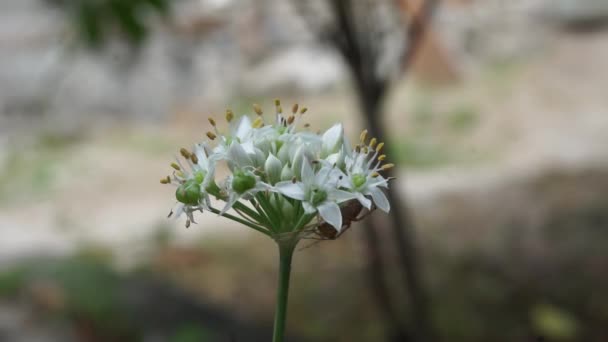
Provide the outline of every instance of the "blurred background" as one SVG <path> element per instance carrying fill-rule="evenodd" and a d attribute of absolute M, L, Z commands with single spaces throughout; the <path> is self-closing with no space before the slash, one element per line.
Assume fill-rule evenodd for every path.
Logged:
<path fill-rule="evenodd" d="M 297 102 L 310 108 L 306 116 L 312 126 L 323 130 L 339 120 L 353 139 L 364 128 L 388 143 L 389 159 L 398 165 L 391 193 L 393 212 L 389 215 L 378 212 L 337 239 L 304 248 L 296 254 L 288 317 L 288 341 L 608 341 L 608 23 L 607 0 L 86 0 L 4 0 L 0 1 L 0 315 L 0 341 L 269 341 L 274 304 L 276 252 L 271 241 L 212 214 L 199 215 L 199 223 L 186 229 L 183 221 L 165 218 L 174 204 L 173 189 L 158 184 L 178 148 L 200 141 L 209 128 L 207 118 L 230 108 L 237 114 L 249 114 L 254 101 L 270 109 L 273 98 L 281 98 L 286 108 Z"/>

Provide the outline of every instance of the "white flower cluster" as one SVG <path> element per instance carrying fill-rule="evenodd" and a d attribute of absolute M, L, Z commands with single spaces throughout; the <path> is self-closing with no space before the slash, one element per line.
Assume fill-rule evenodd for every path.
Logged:
<path fill-rule="evenodd" d="M 284 115 L 280 103 L 276 100 L 276 121 L 271 124 L 265 122 L 260 106 L 254 104 L 254 111 L 258 116 L 252 121 L 247 115 L 236 119 L 229 109 L 226 113 L 226 119 L 229 124 L 228 132 L 222 133 L 213 119 L 209 119 L 214 131 L 207 132 L 207 140 L 195 145 L 192 151 L 182 148 L 180 152 L 185 162 L 177 160 L 171 164 L 174 170 L 172 176 L 161 179 L 161 183 L 176 185 L 177 208 L 170 213 L 178 216 L 184 212 L 187 216 L 186 227 L 194 220 L 194 212 L 207 210 L 237 221 L 272 237 L 291 232 L 314 232 L 322 224 L 330 224 L 338 233 L 343 227 L 343 208 L 350 203 L 358 203 L 369 210 L 374 206 L 388 213 L 390 206 L 381 188 L 388 188 L 388 180 L 379 173 L 394 164 L 383 164 L 386 157 L 381 151 L 384 145 L 373 138 L 368 141 L 366 131 L 362 132 L 359 144 L 352 148 L 345 139 L 342 124 L 336 124 L 322 134 L 312 133 L 305 124 L 302 131 L 295 130 L 306 109 L 294 104 L 291 115 Z M 230 172 L 223 180 L 216 179 L 216 166 L 224 162 Z M 222 209 L 213 208 L 210 196 L 225 202 Z"/>

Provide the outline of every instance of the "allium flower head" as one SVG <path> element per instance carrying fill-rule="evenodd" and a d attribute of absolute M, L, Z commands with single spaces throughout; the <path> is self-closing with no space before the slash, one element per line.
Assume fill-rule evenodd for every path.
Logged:
<path fill-rule="evenodd" d="M 308 109 L 293 105 L 290 114 L 284 114 L 279 100 L 275 100 L 274 120 L 266 119 L 260 105 L 253 105 L 254 115 L 237 118 L 231 110 L 226 111 L 226 129 L 221 129 L 214 118 L 208 119 L 213 129 L 205 134 L 207 139 L 195 145 L 191 151 L 182 147 L 180 151 L 182 159 L 171 164 L 172 174 L 162 179 L 160 183 L 176 185 L 176 208 L 170 213 L 177 217 L 184 212 L 187 216 L 186 227 L 195 222 L 194 212 L 210 211 L 243 224 L 276 239 L 286 235 L 303 237 L 320 233 L 317 227 L 330 225 L 337 233 L 354 218 L 344 219 L 345 207 L 354 200 L 371 211 L 375 206 L 387 212 L 390 206 L 382 190 L 388 187 L 388 180 L 380 174 L 393 165 L 384 163 L 387 156 L 381 153 L 383 143 L 379 143 L 373 138 L 368 141 L 366 130 L 362 133 L 360 143 L 354 147 L 349 146 L 344 136 L 344 130 L 342 124 L 337 124 L 320 133 L 313 133 L 306 124 L 298 128 Z M 224 164 L 230 172 L 222 178 L 215 172 L 217 164 Z M 210 197 L 224 202 L 220 209 L 213 206 Z"/>

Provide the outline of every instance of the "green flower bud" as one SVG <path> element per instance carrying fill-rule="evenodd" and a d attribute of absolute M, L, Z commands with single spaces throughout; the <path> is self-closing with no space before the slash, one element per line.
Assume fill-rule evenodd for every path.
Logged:
<path fill-rule="evenodd" d="M 176 193 L 176 198 L 179 202 L 190 205 L 198 205 L 200 201 L 201 197 L 200 186 L 195 179 L 191 179 L 182 184 L 177 188 Z"/>
<path fill-rule="evenodd" d="M 238 170 L 234 172 L 234 176 L 232 182 L 232 189 L 236 191 L 237 193 L 241 194 L 255 187 L 256 183 L 256 178 L 250 173 L 246 173 Z"/>

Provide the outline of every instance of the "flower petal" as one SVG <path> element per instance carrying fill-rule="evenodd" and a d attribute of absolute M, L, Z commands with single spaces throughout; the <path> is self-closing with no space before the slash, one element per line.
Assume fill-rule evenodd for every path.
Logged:
<path fill-rule="evenodd" d="M 299 200 L 304 200 L 305 194 L 304 188 L 302 183 L 298 182 L 299 183 L 294 183 L 290 181 L 284 181 L 276 184 L 275 189 L 280 193 L 288 197 Z"/>
<path fill-rule="evenodd" d="M 342 215 L 339 206 L 335 203 L 330 201 L 326 201 L 316 208 L 323 219 L 325 221 L 331 225 L 339 232 L 342 227 Z"/>
<path fill-rule="evenodd" d="M 245 137 L 246 138 L 249 133 L 252 129 L 252 125 L 251 121 L 248 116 L 244 115 L 244 117 L 243 115 L 238 123 L 238 124 L 234 133 L 234 135 L 242 141 Z"/>
<path fill-rule="evenodd" d="M 302 166 L 301 178 L 303 183 L 307 185 L 314 184 L 315 178 L 315 176 L 309 161 L 307 157 L 303 157 Z"/>
<path fill-rule="evenodd" d="M 309 214 L 315 213 L 318 210 L 308 202 L 302 202 L 303 207 L 306 213 Z"/>
<path fill-rule="evenodd" d="M 372 202 L 362 194 L 361 193 L 357 193 L 356 196 L 357 199 L 364 208 L 370 209 L 371 208 L 371 204 Z"/>
<path fill-rule="evenodd" d="M 374 203 L 377 207 L 385 212 L 389 212 L 390 210 L 390 204 L 382 190 L 376 187 L 372 187 L 374 188 L 370 188 L 367 192 L 372 196 Z"/>
<path fill-rule="evenodd" d="M 240 167 L 251 166 L 252 164 L 252 160 L 240 144 L 236 142 L 233 142 L 230 148 L 229 153 L 229 159 L 234 163 Z"/>
<path fill-rule="evenodd" d="M 354 193 L 342 190 L 337 189 L 333 189 L 333 190 L 328 191 L 328 197 L 332 200 L 338 202 L 336 203 L 341 203 L 356 198 L 356 196 Z"/>

